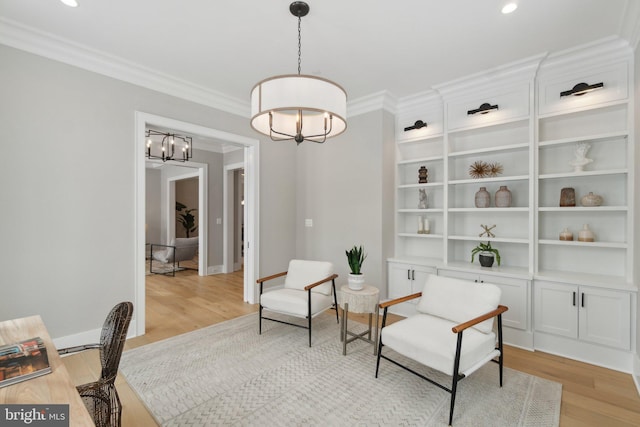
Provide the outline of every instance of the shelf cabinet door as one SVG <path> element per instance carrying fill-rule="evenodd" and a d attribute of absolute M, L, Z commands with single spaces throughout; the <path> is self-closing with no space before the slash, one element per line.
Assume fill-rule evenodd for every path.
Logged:
<path fill-rule="evenodd" d="M 580 291 L 579 326 L 579 336 L 581 340 L 623 349 L 630 349 L 631 332 L 630 328 L 631 316 L 631 295 L 627 292 L 620 292 L 603 289 L 582 287 Z"/>
<path fill-rule="evenodd" d="M 535 326 L 534 330 L 572 338 L 578 338 L 578 287 L 573 285 L 558 284 L 549 282 L 535 281 L 534 284 Z"/>
<path fill-rule="evenodd" d="M 436 274 L 436 269 L 432 267 L 408 264 L 402 263 L 390 262 L 388 266 L 388 297 L 391 299 L 402 297 L 422 291 L 425 282 L 428 275 L 432 274 Z M 415 306 L 419 299 L 414 300 L 390 307 L 389 311 L 392 313 L 405 316 L 413 315 L 416 311 Z"/>
<path fill-rule="evenodd" d="M 509 309 L 502 317 L 504 326 L 524 330 L 528 329 L 528 298 L 529 280 L 512 278 L 483 274 L 470 273 L 451 270 L 439 270 L 438 274 L 443 276 L 456 278 L 473 281 L 479 283 L 490 283 L 499 287 L 502 291 L 500 304 L 507 306 Z"/>

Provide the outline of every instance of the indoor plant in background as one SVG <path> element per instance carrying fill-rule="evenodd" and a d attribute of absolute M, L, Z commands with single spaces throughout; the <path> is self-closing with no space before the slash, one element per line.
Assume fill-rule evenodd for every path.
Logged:
<path fill-rule="evenodd" d="M 487 243 L 480 243 L 475 247 L 471 251 L 472 256 L 471 261 L 473 264 L 475 255 L 479 253 L 479 258 L 480 264 L 484 267 L 491 267 L 494 261 L 494 257 L 497 262 L 498 266 L 500 266 L 501 260 L 500 255 L 498 249 L 492 248 L 489 240 Z"/>
<path fill-rule="evenodd" d="M 195 216 L 190 212 L 196 211 L 196 208 L 188 209 L 187 210 L 187 206 L 179 202 L 176 202 L 176 211 L 178 212 L 179 218 L 176 219 L 183 227 L 185 231 L 186 237 L 189 238 L 191 233 L 196 231 L 197 227 L 195 223 Z"/>
<path fill-rule="evenodd" d="M 348 280 L 348 285 L 350 289 L 357 290 L 361 290 L 364 285 L 364 276 L 361 272 L 361 268 L 364 261 L 367 255 L 364 253 L 363 246 L 358 247 L 354 245 L 354 247 L 350 250 L 345 251 L 350 269 L 350 272 Z"/>

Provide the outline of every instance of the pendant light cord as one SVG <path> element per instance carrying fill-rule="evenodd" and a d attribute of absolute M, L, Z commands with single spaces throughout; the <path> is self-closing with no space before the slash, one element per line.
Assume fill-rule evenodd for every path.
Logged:
<path fill-rule="evenodd" d="M 301 73 L 301 17 L 299 14 L 298 19 L 298 75 L 302 74 Z"/>

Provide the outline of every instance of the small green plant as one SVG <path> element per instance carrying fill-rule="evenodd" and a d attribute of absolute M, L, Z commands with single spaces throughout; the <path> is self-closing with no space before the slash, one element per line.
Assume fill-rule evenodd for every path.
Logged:
<path fill-rule="evenodd" d="M 472 249 L 471 254 L 472 255 L 471 262 L 473 263 L 474 262 L 474 258 L 477 253 L 488 252 L 493 253 L 495 256 L 498 266 L 500 265 L 501 261 L 500 255 L 498 249 L 493 248 L 492 249 L 491 244 L 488 240 L 486 244 L 482 243 L 479 243 L 476 247 Z"/>
<path fill-rule="evenodd" d="M 361 268 L 363 263 L 367 256 L 364 252 L 363 246 L 358 247 L 354 246 L 351 250 L 345 251 L 348 261 L 349 267 L 350 265 L 351 274 L 357 274 L 355 275 L 361 274 Z"/>
<path fill-rule="evenodd" d="M 179 218 L 176 220 L 182 225 L 185 230 L 186 238 L 190 237 L 190 233 L 196 232 L 197 228 L 195 224 L 195 216 L 190 212 L 197 211 L 195 208 L 189 209 L 183 204 L 179 202 L 176 202 L 176 210 L 179 214 Z"/>

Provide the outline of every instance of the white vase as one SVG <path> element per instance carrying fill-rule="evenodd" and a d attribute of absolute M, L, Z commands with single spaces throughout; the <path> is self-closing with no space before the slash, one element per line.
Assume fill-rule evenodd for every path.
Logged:
<path fill-rule="evenodd" d="M 364 285 L 364 275 L 362 274 L 351 274 L 350 272 L 348 279 L 348 285 L 350 289 L 355 290 L 359 290 L 363 289 Z"/>

